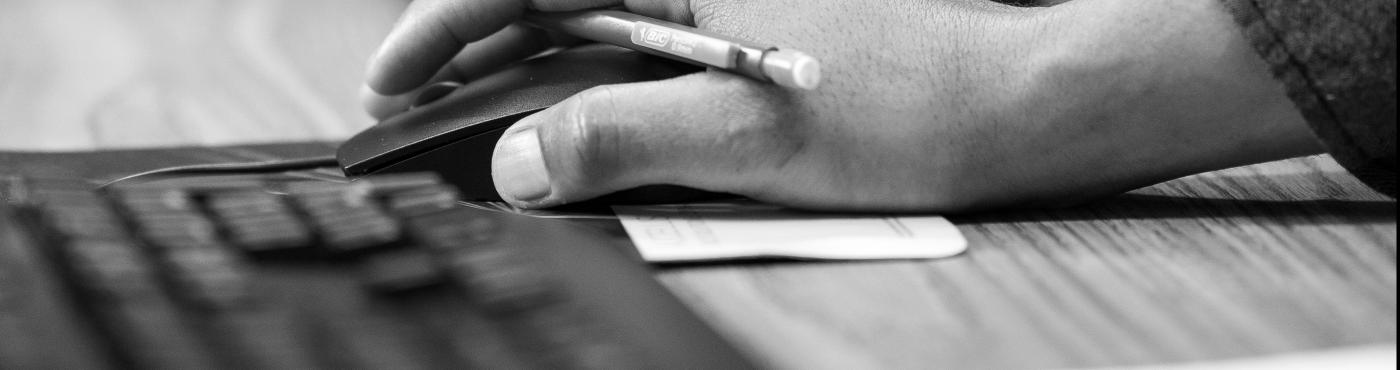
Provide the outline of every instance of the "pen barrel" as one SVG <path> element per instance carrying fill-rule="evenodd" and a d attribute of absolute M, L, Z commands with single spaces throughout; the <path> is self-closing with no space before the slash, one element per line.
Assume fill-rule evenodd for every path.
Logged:
<path fill-rule="evenodd" d="M 595 41 L 602 42 L 688 63 L 717 68 L 758 80 L 795 88 L 814 89 L 821 81 L 820 66 L 816 59 L 795 50 L 780 50 L 775 47 L 757 44 L 679 24 L 653 19 L 630 13 L 612 10 L 592 10 L 588 11 L 549 13 L 527 13 L 524 18 L 527 24 Z"/>
<path fill-rule="evenodd" d="M 624 12 L 610 11 L 589 11 L 585 12 L 560 12 L 530 13 L 525 16 L 524 21 L 531 26 L 554 31 L 585 39 L 636 49 L 628 46 L 631 42 L 629 37 L 633 31 L 636 20 L 621 15 L 632 15 Z"/>
<path fill-rule="evenodd" d="M 626 12 L 607 10 L 596 10 L 579 12 L 531 13 L 524 18 L 527 24 L 590 40 L 611 44 L 678 61 L 721 69 L 763 81 L 771 81 L 762 70 L 762 58 L 766 52 L 776 48 L 754 45 L 749 42 L 669 22 L 661 21 Z"/>

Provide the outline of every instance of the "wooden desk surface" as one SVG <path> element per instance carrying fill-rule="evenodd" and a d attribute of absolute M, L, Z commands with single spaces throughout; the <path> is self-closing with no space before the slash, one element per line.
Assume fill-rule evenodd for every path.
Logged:
<path fill-rule="evenodd" d="M 699 313 L 766 364 L 781 368 L 1051 367 L 1151 363 L 1233 357 L 1360 344 L 1394 343 L 1396 336 L 1396 203 L 1367 189 L 1326 157 L 1311 157 L 1209 173 L 1173 181 L 1073 209 L 953 217 L 972 245 L 967 255 L 947 260 L 843 263 L 789 263 L 698 266 L 663 269 L 657 276 Z M 369 124 L 354 98 L 364 62 L 405 2 L 372 0 L 5 0 L 0 2 L 0 150 L 81 150 L 199 144 L 206 145 L 343 139 Z"/>

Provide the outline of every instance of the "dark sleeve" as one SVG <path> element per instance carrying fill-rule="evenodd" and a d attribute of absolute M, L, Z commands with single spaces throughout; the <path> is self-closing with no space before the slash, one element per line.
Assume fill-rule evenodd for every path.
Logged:
<path fill-rule="evenodd" d="M 1274 76 L 1284 84 L 1289 95 L 1333 157 L 1356 176 L 1373 188 L 1392 197 L 1396 196 L 1396 1 L 1389 0 L 1221 0 L 1233 15 L 1254 47 L 1270 66 Z"/>

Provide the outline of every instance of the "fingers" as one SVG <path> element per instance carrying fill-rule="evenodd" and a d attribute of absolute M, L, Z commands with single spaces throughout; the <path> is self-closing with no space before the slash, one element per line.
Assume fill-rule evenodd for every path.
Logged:
<path fill-rule="evenodd" d="M 411 101 L 416 94 L 417 90 L 411 91 L 407 93 L 389 96 L 381 95 L 366 85 L 361 87 L 358 94 L 363 109 L 373 118 L 377 121 L 381 121 L 387 118 L 407 110 L 411 103 Z"/>
<path fill-rule="evenodd" d="M 575 44 L 579 40 L 568 37 L 552 35 L 546 31 L 517 24 L 509 26 L 478 41 L 468 44 L 449 62 L 438 70 L 436 74 L 423 84 L 405 92 L 385 96 L 369 86 L 363 87 L 360 92 L 361 103 L 367 112 L 376 119 L 381 120 L 404 111 L 418 101 L 425 90 L 446 82 L 466 83 L 512 62 L 534 55 L 551 47 Z"/>
<path fill-rule="evenodd" d="M 555 35 L 547 31 L 518 24 L 515 24 L 478 41 L 467 44 L 448 64 L 440 74 L 448 80 L 463 82 L 468 82 L 498 69 L 513 62 L 529 57 L 556 46 L 569 46 L 578 44 L 581 40 L 565 35 Z"/>
<path fill-rule="evenodd" d="M 493 0 L 471 1 L 443 0 L 418 0 L 410 4 L 369 63 L 368 79 L 367 84 L 374 90 L 384 95 L 397 95 L 408 91 L 425 83 L 467 43 L 478 40 L 497 31 L 518 19 L 525 9 L 525 2 L 518 0 Z"/>
<path fill-rule="evenodd" d="M 418 0 L 411 3 L 369 63 L 367 85 L 381 95 L 398 95 L 423 85 L 465 47 L 499 31 L 518 20 L 527 9 L 542 11 L 565 11 L 626 5 L 631 11 L 680 23 L 691 23 L 688 0 L 626 0 L 594 0 Z M 525 42 L 524 47 L 478 48 L 492 51 L 529 49 L 530 39 L 515 39 Z M 459 54 L 498 59 L 493 53 L 471 53 Z M 479 62 L 473 65 L 492 66 L 502 63 Z"/>
<path fill-rule="evenodd" d="M 406 92 L 423 84 L 466 45 L 496 32 L 519 19 L 527 7 L 547 11 L 560 11 L 619 5 L 620 0 L 549 1 L 545 0 L 418 0 L 411 3 L 369 63 L 368 86 L 383 95 L 394 95 Z"/>
<path fill-rule="evenodd" d="M 799 127 L 783 126 L 783 101 L 786 91 L 728 74 L 702 73 L 665 81 L 603 86 L 585 91 L 535 115 L 527 117 L 508 130 L 494 149 L 492 174 L 498 191 L 506 201 L 521 207 L 545 207 L 587 199 L 647 184 L 678 184 L 706 190 L 762 196 L 783 166 L 799 153 L 801 139 Z"/>
<path fill-rule="evenodd" d="M 463 84 L 452 81 L 441 81 L 426 85 L 403 94 L 389 96 L 379 95 L 367 86 L 362 86 L 359 95 L 366 112 L 379 122 L 388 118 L 408 110 L 413 107 L 429 103 L 449 94 Z"/>

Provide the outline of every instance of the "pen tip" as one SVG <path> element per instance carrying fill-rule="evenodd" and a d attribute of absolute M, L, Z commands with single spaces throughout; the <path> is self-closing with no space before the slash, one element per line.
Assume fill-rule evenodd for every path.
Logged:
<path fill-rule="evenodd" d="M 797 51 L 779 49 L 771 52 L 764 56 L 762 68 L 764 73 L 778 85 L 810 90 L 816 88 L 821 82 L 820 64 L 815 58 Z"/>

